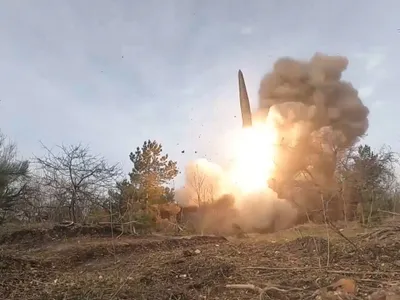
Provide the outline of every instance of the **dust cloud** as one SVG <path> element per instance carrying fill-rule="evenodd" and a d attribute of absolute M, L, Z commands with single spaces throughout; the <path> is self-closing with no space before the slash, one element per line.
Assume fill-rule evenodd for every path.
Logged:
<path fill-rule="evenodd" d="M 201 206 L 206 203 L 209 203 L 221 197 L 223 194 L 232 192 L 226 180 L 226 174 L 220 166 L 203 158 L 190 162 L 185 168 L 185 184 L 183 188 L 176 191 L 176 199 L 181 206 Z"/>
<path fill-rule="evenodd" d="M 342 80 L 342 74 L 348 66 L 348 58 L 341 56 L 332 56 L 316 53 L 308 62 L 287 57 L 281 58 L 276 61 L 271 72 L 267 73 L 261 80 L 259 91 L 259 107 L 253 114 L 254 120 L 273 124 L 276 131 L 277 139 L 271 147 L 275 148 L 274 157 L 260 158 L 274 160 L 274 169 L 264 190 L 244 193 L 229 178 L 229 169 L 224 170 L 219 166 L 203 159 L 192 162 L 185 168 L 185 186 L 177 192 L 176 201 L 180 206 L 214 207 L 209 210 L 214 211 L 219 199 L 225 199 L 226 195 L 231 195 L 235 201 L 225 202 L 225 207 L 212 217 L 219 216 L 218 224 L 208 226 L 227 227 L 234 222 L 247 231 L 277 230 L 290 227 L 298 221 L 300 208 L 312 208 L 320 194 L 335 188 L 335 170 L 339 153 L 355 144 L 367 132 L 369 110 L 362 102 L 356 89 L 348 82 Z M 208 218 L 205 207 L 202 211 L 203 220 Z"/>
<path fill-rule="evenodd" d="M 296 190 L 294 186 L 305 181 L 311 181 L 320 189 L 326 190 L 335 188 L 334 175 L 336 164 L 337 154 L 355 144 L 366 132 L 368 128 L 368 117 L 369 111 L 358 96 L 358 91 L 348 82 L 341 80 L 342 74 L 348 66 L 348 58 L 340 56 L 330 56 L 317 53 L 308 61 L 300 61 L 289 58 L 281 58 L 275 64 L 272 72 L 265 75 L 261 82 L 259 93 L 259 114 L 266 116 L 274 116 L 280 142 L 278 154 L 275 158 L 275 173 L 269 185 L 281 198 L 290 199 L 296 198 L 294 194 Z"/>

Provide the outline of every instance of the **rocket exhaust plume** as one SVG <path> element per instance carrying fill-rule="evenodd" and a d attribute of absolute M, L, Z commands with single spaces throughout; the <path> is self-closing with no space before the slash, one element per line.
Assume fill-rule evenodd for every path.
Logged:
<path fill-rule="evenodd" d="M 237 131 L 233 144 L 228 148 L 233 151 L 230 165 L 223 168 L 205 160 L 198 160 L 185 170 L 185 183 L 176 199 L 181 205 L 196 205 L 200 211 L 192 220 L 202 230 L 219 232 L 228 231 L 234 222 L 246 231 L 271 231 L 287 228 L 299 222 L 310 220 L 321 221 L 319 211 L 325 211 L 324 199 L 329 199 L 329 208 L 326 215 L 333 220 L 342 216 L 347 206 L 343 204 L 342 194 L 342 183 L 336 174 L 338 163 L 350 148 L 367 132 L 369 123 L 369 110 L 363 103 L 355 87 L 341 78 L 349 63 L 346 57 L 315 53 L 309 60 L 299 60 L 288 57 L 279 58 L 268 73 L 262 78 L 259 89 L 258 107 L 252 116 L 244 79 L 242 71 L 238 70 L 238 80 L 243 128 Z M 230 196 L 232 201 L 226 201 L 226 194 Z"/>
<path fill-rule="evenodd" d="M 239 93 L 240 101 L 241 113 L 242 117 L 243 127 L 251 127 L 252 125 L 252 118 L 249 100 L 245 83 L 242 71 L 240 69 L 238 72 Z"/>

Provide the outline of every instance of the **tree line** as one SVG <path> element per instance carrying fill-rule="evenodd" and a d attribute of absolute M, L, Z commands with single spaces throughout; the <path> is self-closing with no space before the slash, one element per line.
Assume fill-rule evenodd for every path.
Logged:
<path fill-rule="evenodd" d="M 177 162 L 169 159 L 168 155 L 163 153 L 162 145 L 154 141 L 149 140 L 128 155 L 132 163 L 132 171 L 128 174 L 130 179 L 126 179 L 119 164 L 111 164 L 102 156 L 93 154 L 89 148 L 81 144 L 73 145 L 63 145 L 50 148 L 42 144 L 44 151 L 44 155 L 30 160 L 19 160 L 16 144 L 8 140 L 4 134 L 0 134 L 0 223 L 11 221 L 37 222 L 46 221 L 60 222 L 64 220 L 70 220 L 74 222 L 90 222 L 95 218 L 106 220 L 113 214 L 115 220 L 122 217 L 133 205 L 136 213 L 140 210 L 145 210 L 153 204 L 171 203 L 174 199 L 174 189 L 167 186 L 178 174 Z"/>
<path fill-rule="evenodd" d="M 103 222 L 118 223 L 130 232 L 136 232 L 137 228 L 151 228 L 155 226 L 174 227 L 179 226 L 176 218 L 181 209 L 174 203 L 175 191 L 170 185 L 179 172 L 177 163 L 164 153 L 162 145 L 156 141 L 147 140 L 128 155 L 132 164 L 131 172 L 125 177 L 119 164 L 110 164 L 103 156 L 94 154 L 89 148 L 81 144 L 56 146 L 52 148 L 43 145 L 44 155 L 28 160 L 19 160 L 16 144 L 7 139 L 5 135 L 0 133 L 0 224 L 7 222 L 41 222 L 45 221 L 58 222 L 65 220 L 84 223 Z M 396 175 L 397 155 L 387 148 L 383 148 L 376 152 L 369 145 L 360 145 L 348 150 L 337 159 L 336 173 L 337 187 L 334 204 L 330 204 L 339 213 L 339 219 L 349 219 L 359 218 L 362 223 L 370 222 L 377 216 L 379 211 L 398 211 L 400 207 L 399 183 Z M 202 171 L 198 169 L 188 182 L 195 192 L 193 202 L 198 208 L 213 204 L 217 200 L 212 194 L 215 189 Z M 308 217 L 313 213 L 310 207 L 306 213 Z"/>

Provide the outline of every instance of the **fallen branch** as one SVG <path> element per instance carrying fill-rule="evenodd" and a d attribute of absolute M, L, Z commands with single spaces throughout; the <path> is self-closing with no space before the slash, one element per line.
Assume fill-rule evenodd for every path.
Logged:
<path fill-rule="evenodd" d="M 393 226 L 385 227 L 381 229 L 374 230 L 374 231 L 361 234 L 357 235 L 360 237 L 366 238 L 367 239 L 374 238 L 380 240 L 388 238 L 389 236 L 397 233 L 397 231 L 400 231 L 400 226 L 394 225 Z"/>
<path fill-rule="evenodd" d="M 227 283 L 226 288 L 235 289 L 243 289 L 254 290 L 259 292 L 263 290 L 261 288 L 256 286 L 252 284 L 228 284 Z"/>
<path fill-rule="evenodd" d="M 389 272 L 369 271 L 362 271 L 340 270 L 328 270 L 328 267 L 324 266 L 326 267 L 303 267 L 305 268 L 297 267 L 292 268 L 278 267 L 246 267 L 243 269 L 248 269 L 266 271 L 297 271 L 318 270 L 323 270 L 328 273 L 337 274 L 344 274 L 365 275 L 385 275 L 390 276 L 394 274 L 398 275 L 400 274 L 400 270 L 388 271 Z"/>
<path fill-rule="evenodd" d="M 326 266 L 322 266 L 320 267 L 290 267 L 292 268 L 286 267 L 288 268 L 284 267 L 245 267 L 244 269 L 260 270 L 271 271 L 297 271 L 316 270 L 329 268 Z"/>
<path fill-rule="evenodd" d="M 75 223 L 72 221 L 64 221 L 60 222 L 59 226 L 64 227 L 70 227 L 74 225 Z"/>
<path fill-rule="evenodd" d="M 123 223 L 109 222 L 99 222 L 98 225 L 108 225 L 112 224 L 117 226 L 128 225 L 133 223 L 136 224 L 145 225 L 141 222 L 137 221 L 131 221 Z"/>
<path fill-rule="evenodd" d="M 286 293 L 290 291 L 298 290 L 302 290 L 300 289 L 295 289 L 287 290 L 283 289 L 273 286 L 268 286 L 264 288 L 261 288 L 252 284 L 228 284 L 227 283 L 226 288 L 233 289 L 242 289 L 251 290 L 255 291 L 259 293 L 259 299 L 262 300 L 264 294 L 269 291 L 277 291 L 282 293 Z"/>
<path fill-rule="evenodd" d="M 380 212 L 393 215 L 396 216 L 400 216 L 400 213 L 393 212 L 379 209 L 376 211 Z"/>
<path fill-rule="evenodd" d="M 388 271 L 389 272 L 371 271 L 356 271 L 338 270 L 326 270 L 327 273 L 338 274 L 344 274 L 363 275 L 384 275 L 391 276 L 395 274 L 398 275 L 400 274 L 400 270 Z"/>
<path fill-rule="evenodd" d="M 372 279 L 365 279 L 361 278 L 363 279 L 357 279 L 357 281 L 370 282 L 371 282 L 383 285 L 392 286 L 400 286 L 400 282 L 394 282 L 384 281 Z"/>

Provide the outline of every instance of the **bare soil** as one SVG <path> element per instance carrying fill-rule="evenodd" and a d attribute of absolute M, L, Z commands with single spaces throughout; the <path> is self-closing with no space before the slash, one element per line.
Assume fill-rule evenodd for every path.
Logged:
<path fill-rule="evenodd" d="M 400 282 L 400 226 L 392 223 L 372 230 L 362 229 L 358 227 L 344 229 L 339 233 L 329 229 L 329 236 L 324 226 L 303 226 L 269 235 L 252 235 L 242 238 L 211 236 L 192 236 L 176 237 L 156 236 L 111 238 L 107 231 L 74 229 L 42 229 L 18 231 L 0 236 L 0 299 L 40 300 L 55 299 L 152 299 L 156 300 L 179 299 L 315 299 L 316 291 L 342 278 L 352 278 L 358 283 L 357 299 L 367 299 L 370 294 L 381 289 L 390 289 Z M 250 289 L 234 289 L 226 286 L 232 284 L 252 284 L 265 290 L 261 298 L 259 291 Z"/>

